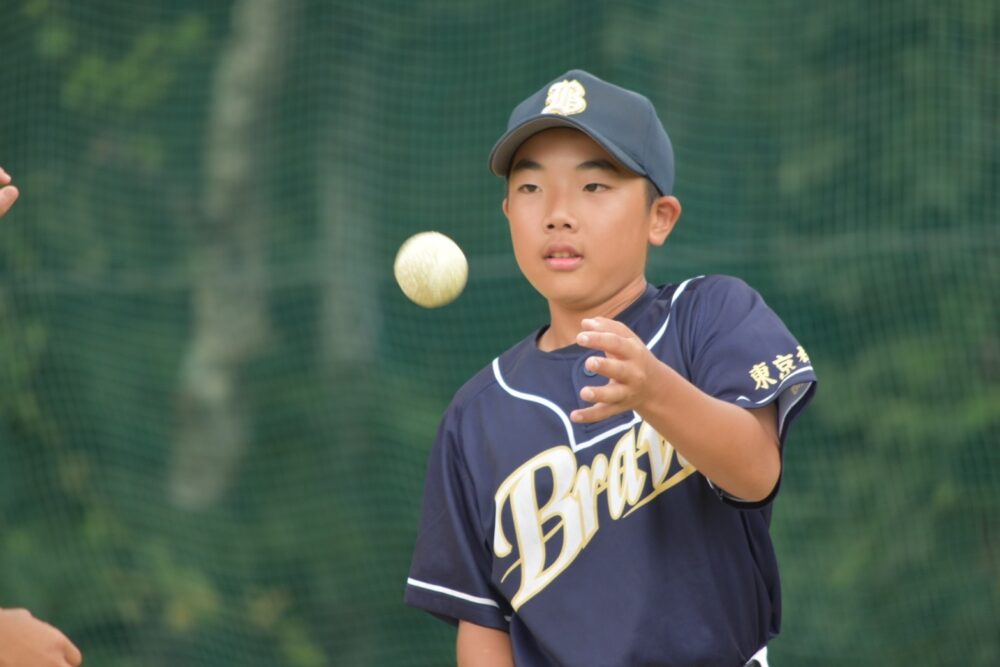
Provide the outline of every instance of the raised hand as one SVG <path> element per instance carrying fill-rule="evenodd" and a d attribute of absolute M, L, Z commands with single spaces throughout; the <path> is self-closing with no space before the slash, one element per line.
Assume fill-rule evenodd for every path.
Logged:
<path fill-rule="evenodd" d="M 577 343 L 582 346 L 604 352 L 605 356 L 592 356 L 586 360 L 586 368 L 608 378 L 610 382 L 603 386 L 591 386 L 583 388 L 580 393 L 581 399 L 594 404 L 587 408 L 573 411 L 570 416 L 574 421 L 582 423 L 596 422 L 629 410 L 638 410 L 651 395 L 649 379 L 658 364 L 662 364 L 649 350 L 638 336 L 624 324 L 616 320 L 600 317 L 581 321 L 583 330 L 577 337 Z"/>

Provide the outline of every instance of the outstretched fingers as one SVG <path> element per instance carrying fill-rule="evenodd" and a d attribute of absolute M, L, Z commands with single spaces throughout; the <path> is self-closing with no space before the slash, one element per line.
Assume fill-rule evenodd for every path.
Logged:
<path fill-rule="evenodd" d="M 595 423 L 614 416 L 623 412 L 623 409 L 614 404 L 602 403 L 598 403 L 589 407 L 572 411 L 570 415 L 571 420 L 577 423 Z"/>
<path fill-rule="evenodd" d="M 617 358 L 604 357 L 595 355 L 588 358 L 585 363 L 585 368 L 590 371 L 598 374 L 616 382 L 627 383 L 636 380 L 636 371 L 635 366 L 627 361 Z"/>
<path fill-rule="evenodd" d="M 577 341 L 581 346 L 602 351 L 607 355 L 620 358 L 633 356 L 639 352 L 645 347 L 640 339 L 623 323 L 605 318 L 595 318 L 582 320 L 583 331 L 578 334 Z"/>
<path fill-rule="evenodd" d="M 624 384 L 612 382 L 602 386 L 592 386 L 584 387 L 580 393 L 582 399 L 588 402 L 596 404 L 601 403 L 616 404 L 628 399 L 631 392 L 628 386 Z"/>
<path fill-rule="evenodd" d="M 590 423 L 605 419 L 638 407 L 648 392 L 648 377 L 650 373 L 651 354 L 642 341 L 630 328 L 621 322 L 606 318 L 589 318 L 582 321 L 582 329 L 576 340 L 581 346 L 605 353 L 589 357 L 585 363 L 588 370 L 606 377 L 609 381 L 606 385 L 584 387 L 580 392 L 581 399 L 594 405 L 572 412 L 571 417 L 575 422 Z"/>
<path fill-rule="evenodd" d="M 637 338 L 636 334 L 624 323 L 614 319 L 603 317 L 597 317 L 593 318 L 588 318 L 581 321 L 581 327 L 584 332 L 589 331 L 614 333 L 624 337 L 633 337 Z"/>

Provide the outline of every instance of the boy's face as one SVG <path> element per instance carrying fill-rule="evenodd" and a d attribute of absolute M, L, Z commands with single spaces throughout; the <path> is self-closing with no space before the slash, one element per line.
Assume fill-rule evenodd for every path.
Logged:
<path fill-rule="evenodd" d="M 552 305 L 575 311 L 591 310 L 613 302 L 621 294 L 643 284 L 648 243 L 663 244 L 681 210 L 675 197 L 660 197 L 649 206 L 645 179 L 622 168 L 605 150 L 583 133 L 569 128 L 554 128 L 538 133 L 523 143 L 514 155 L 503 210 L 509 222 L 516 261 L 526 278 Z"/>

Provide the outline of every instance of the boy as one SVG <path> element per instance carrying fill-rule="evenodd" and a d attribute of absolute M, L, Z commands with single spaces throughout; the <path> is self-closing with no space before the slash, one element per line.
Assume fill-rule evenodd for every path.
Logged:
<path fill-rule="evenodd" d="M 807 355 L 759 295 L 734 277 L 704 276 L 658 288 L 645 283 L 647 246 L 663 244 L 681 215 L 680 202 L 672 195 L 674 167 L 671 144 L 648 99 L 573 69 L 519 104 L 491 155 L 491 170 L 509 181 L 503 205 L 520 271 L 548 301 L 551 322 L 494 360 L 460 389 L 444 416 L 430 459 L 419 531 L 405 601 L 458 625 L 457 650 L 459 666 L 766 666 L 766 642 L 779 631 L 780 605 L 777 565 L 767 529 L 780 477 L 782 444 L 789 424 L 812 397 L 815 377 Z"/>

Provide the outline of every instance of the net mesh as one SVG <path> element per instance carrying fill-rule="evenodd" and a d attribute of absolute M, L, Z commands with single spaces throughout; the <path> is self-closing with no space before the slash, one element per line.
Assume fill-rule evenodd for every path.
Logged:
<path fill-rule="evenodd" d="M 438 665 L 453 660 L 453 629 L 401 604 L 429 447 L 443 408 L 464 380 L 545 319 L 545 305 L 518 273 L 499 206 L 503 189 L 484 164 L 511 108 L 546 80 L 575 66 L 648 94 L 675 142 L 683 219 L 665 248 L 652 255 L 648 277 L 658 284 L 705 273 L 737 274 L 759 290 L 806 346 L 822 380 L 818 398 L 792 431 L 772 530 L 782 565 L 785 619 L 772 648 L 774 665 L 1000 665 L 1000 448 L 1000 276 L 998 230 L 1000 5 L 991 0 L 810 3 L 525 1 L 321 2 L 266 0 L 125 2 L 121 0 L 6 0 L 0 22 L 0 160 L 23 191 L 0 237 L 0 606 L 26 606 L 66 631 L 94 665 Z M 464 296 L 443 310 L 424 311 L 407 302 L 391 279 L 392 255 L 406 236 L 432 228 L 454 237 L 470 258 L 471 276 Z"/>

